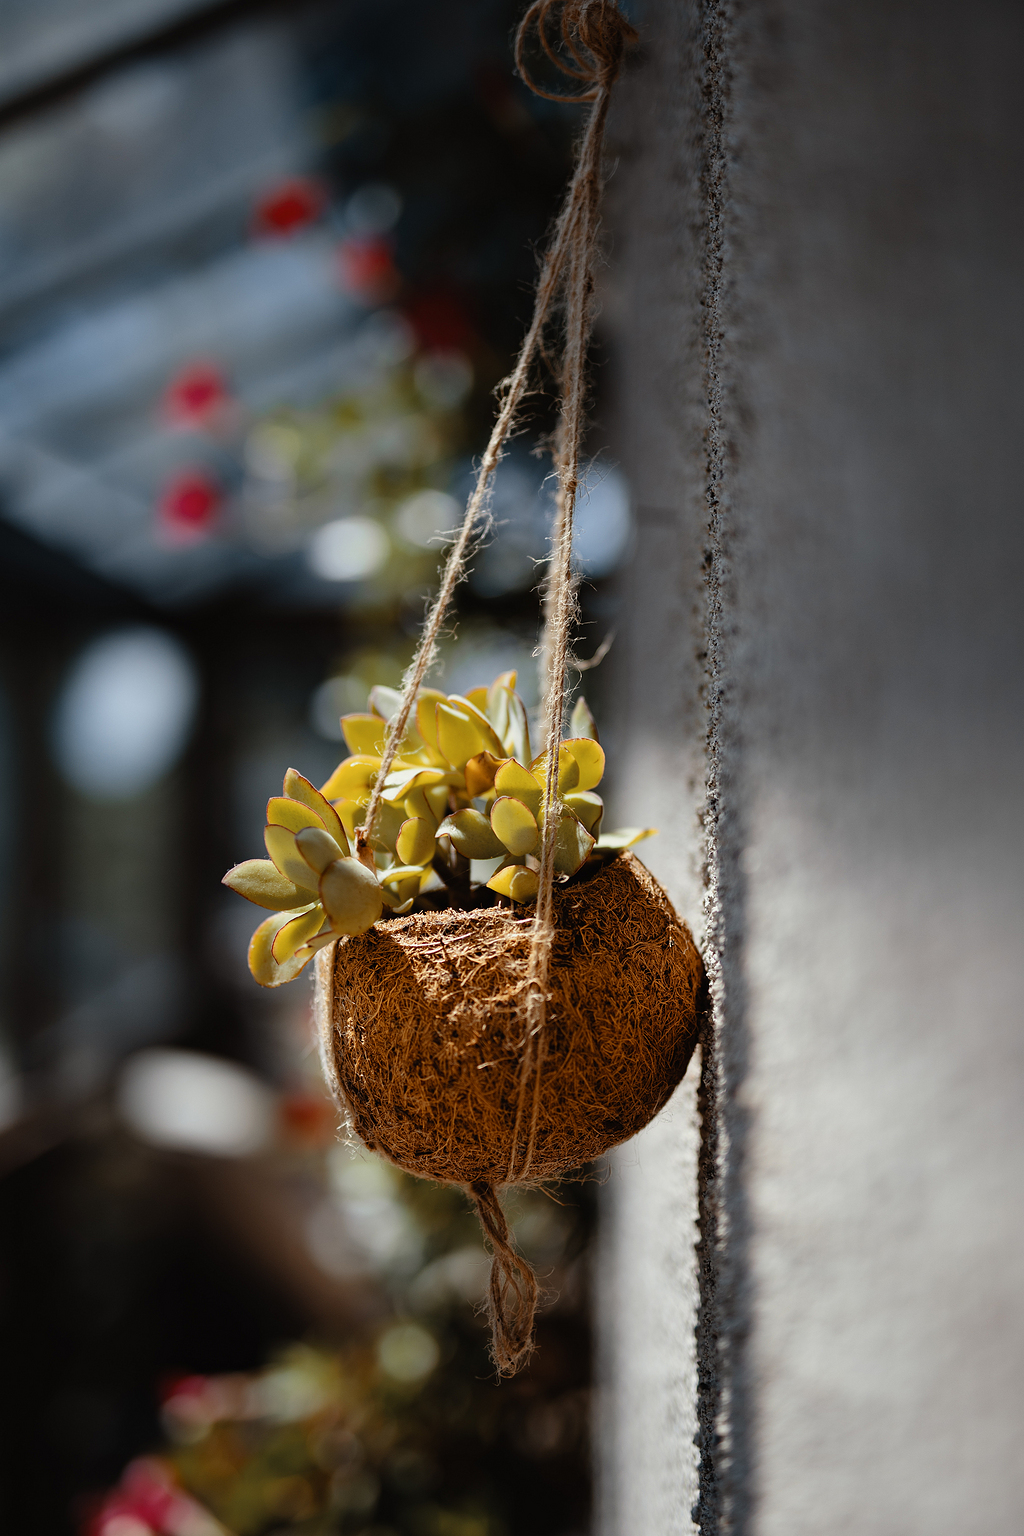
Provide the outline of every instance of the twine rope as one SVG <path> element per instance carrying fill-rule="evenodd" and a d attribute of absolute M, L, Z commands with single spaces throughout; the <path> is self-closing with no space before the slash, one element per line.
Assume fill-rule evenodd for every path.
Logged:
<path fill-rule="evenodd" d="M 493 1184 L 481 1180 L 469 1188 L 482 1227 L 491 1249 L 492 1260 L 489 1284 L 488 1309 L 492 1326 L 492 1352 L 499 1374 L 512 1375 L 533 1350 L 533 1324 L 538 1295 L 537 1279 L 531 1267 L 512 1245 L 508 1224 Z"/>
<path fill-rule="evenodd" d="M 388 727 L 380 768 L 356 842 L 358 856 L 371 862 L 370 841 L 379 817 L 385 781 L 395 760 L 425 676 L 436 659 L 438 639 L 473 546 L 473 536 L 486 527 L 494 477 L 528 389 L 530 371 L 558 297 L 563 301 L 565 337 L 560 374 L 560 421 L 554 456 L 558 483 L 551 555 L 545 591 L 541 662 L 544 687 L 542 726 L 546 764 L 540 868 L 525 995 L 525 1031 L 506 1183 L 528 1179 L 535 1151 L 539 1116 L 548 987 L 555 928 L 553 908 L 554 860 L 560 813 L 558 770 L 572 627 L 576 611 L 572 543 L 586 397 L 586 359 L 590 333 L 594 258 L 599 220 L 602 145 L 611 91 L 625 50 L 638 37 L 613 0 L 533 0 L 516 33 L 515 56 L 520 76 L 535 94 L 557 102 L 592 103 L 571 180 L 538 281 L 532 318 L 512 373 L 499 388 L 500 407 L 457 538 L 450 551 L 416 651 L 404 678 L 401 702 Z M 493 1183 L 476 1183 L 469 1188 L 492 1253 L 489 1305 L 495 1363 L 500 1374 L 512 1375 L 530 1354 L 538 1285 L 529 1264 L 516 1252 Z M 572 94 L 553 93 L 535 83 L 525 64 L 526 45 L 533 29 L 548 60 L 583 88 Z M 552 24 L 557 26 L 558 42 L 550 41 Z"/>

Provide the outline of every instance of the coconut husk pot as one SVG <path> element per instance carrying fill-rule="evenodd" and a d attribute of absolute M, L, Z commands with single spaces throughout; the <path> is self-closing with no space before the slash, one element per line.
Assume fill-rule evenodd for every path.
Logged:
<path fill-rule="evenodd" d="M 471 1186 L 506 1181 L 519 1099 L 524 1035 L 522 1003 L 529 962 L 531 920 L 521 907 L 422 912 L 385 920 L 360 937 L 340 939 L 317 955 L 317 1008 L 325 1073 L 362 1143 L 413 1174 Z M 686 1070 L 695 1044 L 706 985 L 702 962 L 688 928 L 677 916 L 664 890 L 636 857 L 626 851 L 591 875 L 555 888 L 556 925 L 543 1044 L 539 1106 L 527 1180 L 553 1179 L 587 1162 L 640 1131 L 664 1105 Z"/>

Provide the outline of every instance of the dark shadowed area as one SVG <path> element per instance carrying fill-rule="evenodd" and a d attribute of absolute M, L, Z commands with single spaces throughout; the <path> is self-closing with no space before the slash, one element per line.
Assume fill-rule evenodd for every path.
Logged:
<path fill-rule="evenodd" d="M 328 4 L 219 0 L 16 0 L 0 14 L 0 1125 L 0 1507 L 18 1536 L 315 1536 L 581 1536 L 589 1527 L 589 1258 L 594 1185 L 522 1193 L 509 1216 L 548 1293 L 535 1363 L 512 1383 L 495 1383 L 479 1308 L 488 1273 L 477 1226 L 460 1191 L 418 1181 L 340 1143 L 313 1049 L 308 980 L 264 993 L 245 968 L 254 910 L 219 884 L 227 866 L 260 853 L 265 802 L 291 764 L 319 784 L 345 753 L 338 715 L 364 709 L 370 687 L 399 681 L 491 419 L 493 389 L 511 363 L 529 307 L 537 255 L 566 178 L 577 114 L 531 96 L 511 75 L 516 0 L 342 0 Z M 551 424 L 544 398 L 498 474 L 493 538 L 476 557 L 441 683 L 456 692 L 518 667 L 526 705 L 535 705 L 536 570 L 551 510 L 545 463 L 528 450 Z M 626 486 L 604 465 L 579 516 L 586 654 L 613 625 L 610 578 L 631 539 Z"/>

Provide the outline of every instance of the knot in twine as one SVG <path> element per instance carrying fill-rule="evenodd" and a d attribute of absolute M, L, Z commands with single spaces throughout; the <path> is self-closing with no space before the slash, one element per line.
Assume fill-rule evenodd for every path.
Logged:
<path fill-rule="evenodd" d="M 585 421 L 586 367 L 601 186 L 600 163 L 610 93 L 626 47 L 637 40 L 636 32 L 612 0 L 535 0 L 520 23 L 515 44 L 516 63 L 523 80 L 536 95 L 560 102 L 594 104 L 577 150 L 575 169 L 539 276 L 532 319 L 512 373 L 499 389 L 500 407 L 459 532 L 446 561 L 440 586 L 404 680 L 401 703 L 389 726 L 376 781 L 356 842 L 358 855 L 373 868 L 370 840 L 380 813 L 384 787 L 426 674 L 436 659 L 438 638 L 458 584 L 465 574 L 474 536 L 487 527 L 494 475 L 527 391 L 531 367 L 557 301 L 564 313 L 559 427 L 554 455 L 558 483 L 551 555 L 545 587 L 541 656 L 544 677 L 543 732 L 547 757 L 538 892 L 523 1010 L 524 1032 L 517 1105 L 505 1183 L 528 1180 L 537 1137 L 551 953 L 555 932 L 553 908 L 554 856 L 559 817 L 558 764 L 570 653 L 570 635 L 576 611 L 572 548 L 581 440 Z M 529 1264 L 515 1250 L 493 1184 L 480 1182 L 469 1188 L 493 1254 L 489 1302 L 494 1361 L 501 1375 L 512 1375 L 530 1354 L 538 1285 Z M 523 63 L 527 39 L 534 26 L 544 55 L 565 75 L 579 82 L 583 89 L 567 96 L 537 86 Z M 552 43 L 548 24 L 559 11 L 558 43 Z"/>
<path fill-rule="evenodd" d="M 625 48 L 638 40 L 638 34 L 612 0 L 542 0 L 535 0 L 524 17 L 517 32 L 515 47 L 516 65 L 521 78 L 535 94 L 555 102 L 582 103 L 595 100 L 602 86 L 608 87 L 617 76 Z M 527 70 L 524 60 L 526 39 L 533 25 L 544 53 L 560 72 L 583 83 L 588 89 L 570 94 L 553 93 L 538 85 Z M 548 33 L 549 18 L 560 9 L 561 13 L 558 25 L 561 45 L 570 58 L 560 55 L 552 45 Z M 580 46 L 590 55 L 589 59 L 580 54 Z"/>

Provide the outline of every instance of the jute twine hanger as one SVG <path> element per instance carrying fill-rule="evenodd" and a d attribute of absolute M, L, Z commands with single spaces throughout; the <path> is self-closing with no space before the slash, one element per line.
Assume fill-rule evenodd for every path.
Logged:
<path fill-rule="evenodd" d="M 547 757 L 538 891 L 523 1004 L 524 1034 L 517 1103 L 505 1183 L 529 1180 L 537 1133 L 550 962 L 555 930 L 553 914 L 554 854 L 559 817 L 558 764 L 576 599 L 572 560 L 573 526 L 579 482 L 579 455 L 585 418 L 586 360 L 592 320 L 591 305 L 601 189 L 601 155 L 610 94 L 626 47 L 637 40 L 636 32 L 611 0 L 535 0 L 524 16 L 516 35 L 515 56 L 521 78 L 537 95 L 559 102 L 592 103 L 569 188 L 538 281 L 533 315 L 513 371 L 500 390 L 500 407 L 459 532 L 446 561 L 439 589 L 405 678 L 400 706 L 390 722 L 376 780 L 357 842 L 358 857 L 371 864 L 370 840 L 379 817 L 384 788 L 424 680 L 437 655 L 437 641 L 459 582 L 463 579 L 474 538 L 487 523 L 494 476 L 526 395 L 531 369 L 556 303 L 561 302 L 564 332 L 560 373 L 560 412 L 554 452 L 557 486 L 551 557 L 545 589 L 541 652 L 545 685 L 541 727 Z M 469 1187 L 493 1254 L 489 1299 L 496 1365 L 502 1374 L 512 1374 L 530 1351 L 538 1285 L 530 1265 L 515 1251 L 494 1185 L 481 1181 Z M 574 94 L 556 94 L 536 85 L 523 62 L 526 43 L 534 27 L 544 54 L 561 72 L 581 85 Z M 557 28 L 558 44 L 551 43 L 551 29 Z"/>

